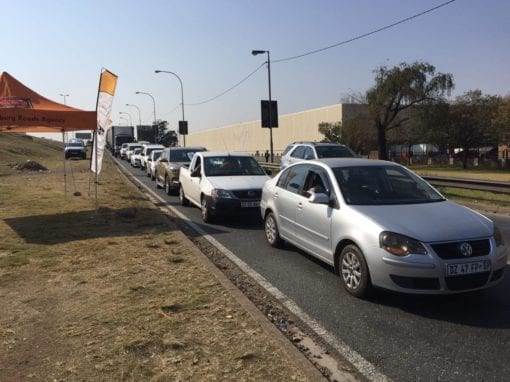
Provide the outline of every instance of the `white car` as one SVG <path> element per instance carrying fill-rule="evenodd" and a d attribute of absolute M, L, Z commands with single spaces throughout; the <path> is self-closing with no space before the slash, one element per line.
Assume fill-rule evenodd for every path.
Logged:
<path fill-rule="evenodd" d="M 146 161 L 146 170 L 147 176 L 151 178 L 151 180 L 155 180 L 155 170 L 160 157 L 163 151 L 164 150 L 160 150 L 156 149 L 156 150 L 151 151 Z"/>
<path fill-rule="evenodd" d="M 140 158 L 141 158 L 140 168 L 145 171 L 147 164 L 147 160 L 149 157 L 150 153 L 154 150 L 162 150 L 166 147 L 165 146 L 158 144 L 144 144 L 143 147 Z"/>
<path fill-rule="evenodd" d="M 261 210 L 267 242 L 272 246 L 277 246 L 284 240 L 334 267 L 348 293 L 358 297 L 367 296 L 372 286 L 400 292 L 419 294 L 450 294 L 487 288 L 502 281 L 507 262 L 507 250 L 500 233 L 491 220 L 476 212 L 448 200 L 419 176 L 402 166 L 391 162 L 352 158 L 303 161 L 287 167 L 264 185 L 261 203 Z"/>
<path fill-rule="evenodd" d="M 135 148 L 131 154 L 130 155 L 130 163 L 132 167 L 140 167 L 141 160 L 141 156 L 142 148 Z"/>
<path fill-rule="evenodd" d="M 224 153 L 203 151 L 195 153 L 189 166 L 183 166 L 180 170 L 179 180 L 180 184 L 180 200 L 182 205 L 186 205 L 190 202 L 201 208 L 203 222 L 209 222 L 219 215 L 238 213 L 244 211 L 252 211 L 256 212 L 260 205 L 262 186 L 270 178 L 264 170 L 251 155 L 243 153 Z"/>

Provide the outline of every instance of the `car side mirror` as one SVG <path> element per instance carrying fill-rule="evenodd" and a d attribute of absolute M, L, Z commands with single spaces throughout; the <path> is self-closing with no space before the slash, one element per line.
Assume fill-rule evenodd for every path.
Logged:
<path fill-rule="evenodd" d="M 329 206 L 330 200 L 330 196 L 324 193 L 316 193 L 312 192 L 310 198 L 309 196 L 309 201 L 310 203 L 319 204 L 328 204 Z"/>
<path fill-rule="evenodd" d="M 268 169 L 265 169 L 265 173 L 269 176 L 273 175 L 272 174 L 272 170 Z"/>

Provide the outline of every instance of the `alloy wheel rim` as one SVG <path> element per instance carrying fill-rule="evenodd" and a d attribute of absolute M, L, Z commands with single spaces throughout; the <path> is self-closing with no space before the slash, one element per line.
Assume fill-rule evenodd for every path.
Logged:
<path fill-rule="evenodd" d="M 361 264 L 357 256 L 353 252 L 348 252 L 344 257 L 342 261 L 342 268 L 341 266 L 343 280 L 349 289 L 356 289 L 360 285 L 362 277 Z"/>
<path fill-rule="evenodd" d="M 274 242 L 276 236 L 275 223 L 272 217 L 268 217 L 268 218 L 266 221 L 266 236 L 269 242 L 272 243 Z"/>

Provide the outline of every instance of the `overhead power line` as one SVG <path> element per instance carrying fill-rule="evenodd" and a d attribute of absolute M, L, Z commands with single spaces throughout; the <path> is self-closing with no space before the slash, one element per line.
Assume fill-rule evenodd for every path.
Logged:
<path fill-rule="evenodd" d="M 204 104 L 212 101 L 220 97 L 234 89 L 240 85 L 248 79 L 253 75 L 265 65 L 265 62 L 264 62 L 249 74 L 240 81 L 234 85 L 223 92 L 213 97 L 203 101 L 195 103 L 185 104 L 187 106 L 195 106 Z"/>
<path fill-rule="evenodd" d="M 293 60 L 318 53 L 343 45 L 347 44 L 352 42 L 375 34 L 385 30 L 389 29 L 426 14 L 434 11 L 456 1 L 457 0 L 451 0 L 434 7 L 426 10 L 414 15 L 393 23 L 372 31 L 368 32 L 340 42 L 329 46 L 318 49 L 313 50 L 302 54 L 281 59 L 274 60 L 271 62 L 275 63 Z"/>
<path fill-rule="evenodd" d="M 377 29 L 354 37 L 337 43 L 332 45 L 317 49 L 297 55 L 281 59 L 273 60 L 270 62 L 275 63 L 288 61 L 319 53 L 333 48 L 350 43 L 389 29 L 439 9 L 448 5 L 456 1 L 457 0 L 450 0 L 448 1 L 426 10 L 388 25 L 382 27 Z M 200 102 L 185 104 L 187 106 L 198 106 L 215 100 L 231 91 L 246 81 L 266 64 L 268 62 L 264 62 L 258 67 L 240 81 L 221 93 L 213 97 Z"/>

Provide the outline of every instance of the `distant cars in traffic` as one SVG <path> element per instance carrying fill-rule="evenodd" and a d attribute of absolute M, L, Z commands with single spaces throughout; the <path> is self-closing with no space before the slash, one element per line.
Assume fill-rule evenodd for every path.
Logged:
<path fill-rule="evenodd" d="M 80 158 L 85 160 L 87 156 L 87 150 L 82 140 L 72 140 L 65 145 L 64 152 L 65 159 L 68 159 L 74 157 Z"/>
<path fill-rule="evenodd" d="M 155 169 L 156 167 L 163 150 L 156 150 L 158 149 L 151 151 L 146 161 L 146 170 L 147 176 L 151 178 L 151 180 L 155 180 Z"/>
<path fill-rule="evenodd" d="M 348 157 L 355 158 L 359 156 L 345 145 L 335 143 L 313 142 L 295 142 L 288 145 L 282 154 L 280 165 L 280 169 L 283 169 L 292 163 L 296 163 L 305 160 L 309 160 L 327 158 L 341 158 Z"/>
<path fill-rule="evenodd" d="M 347 291 L 354 296 L 362 297 L 367 295 L 373 287 L 408 293 L 425 294 L 448 294 L 487 288 L 501 281 L 507 262 L 507 252 L 500 233 L 491 220 L 476 212 L 447 200 L 429 184 L 406 168 L 391 162 L 361 159 L 325 159 L 297 163 L 287 167 L 264 185 L 260 207 L 267 241 L 272 247 L 287 241 L 334 267 Z"/>
<path fill-rule="evenodd" d="M 142 147 L 143 147 L 142 151 L 140 155 L 140 168 L 144 171 L 147 165 L 147 160 L 150 154 L 153 150 L 162 150 L 166 148 L 162 145 L 158 144 L 143 144 Z"/>
<path fill-rule="evenodd" d="M 165 188 L 166 193 L 170 195 L 178 192 L 180 187 L 179 176 L 181 167 L 190 163 L 193 156 L 196 152 L 206 151 L 206 147 L 170 147 L 164 149 L 155 168 L 155 180 L 157 188 Z"/>
<path fill-rule="evenodd" d="M 135 148 L 130 155 L 130 163 L 132 167 L 141 167 L 141 155 L 143 148 L 139 147 L 140 148 Z"/>

